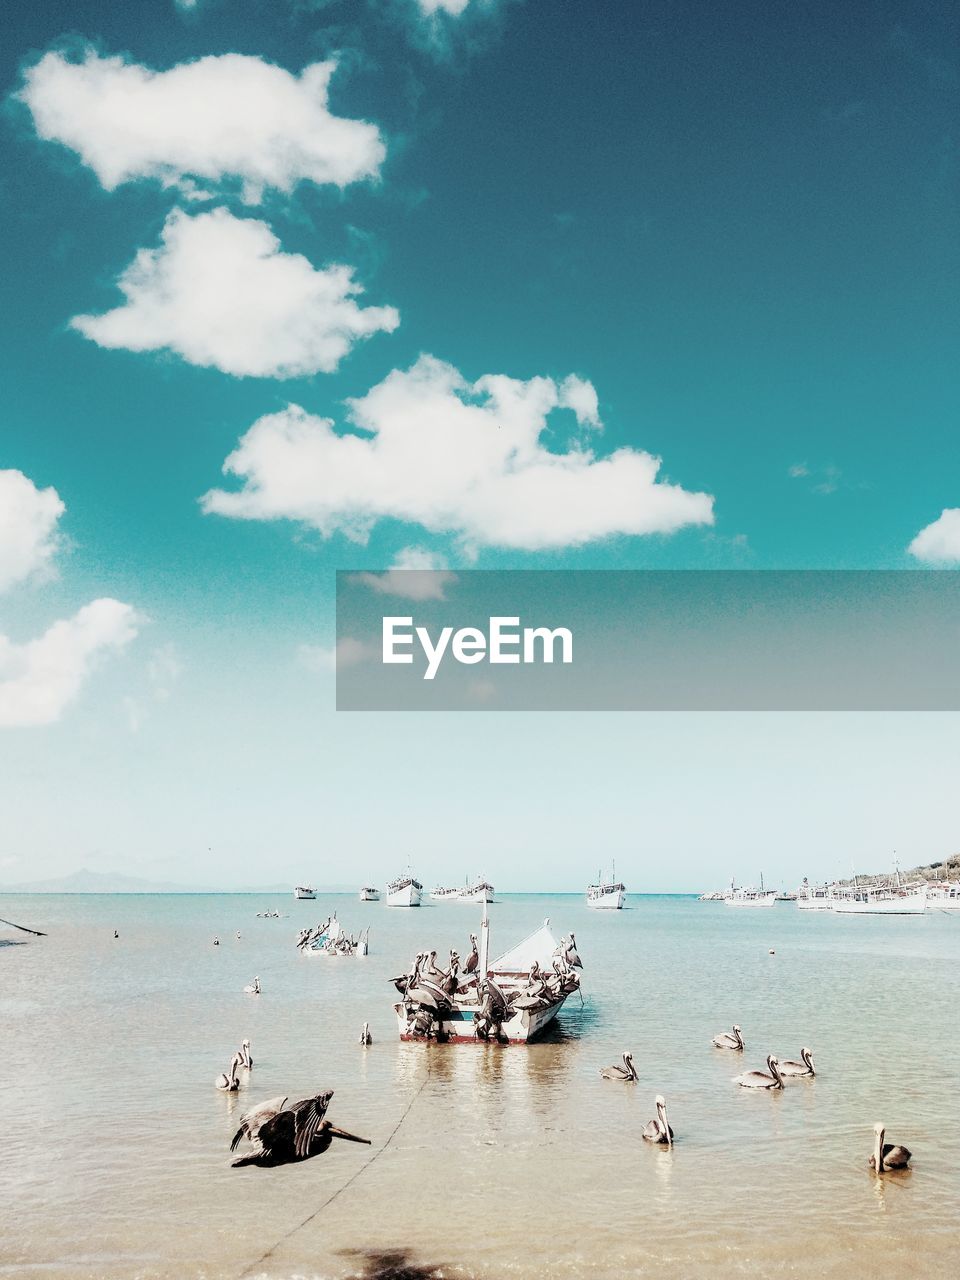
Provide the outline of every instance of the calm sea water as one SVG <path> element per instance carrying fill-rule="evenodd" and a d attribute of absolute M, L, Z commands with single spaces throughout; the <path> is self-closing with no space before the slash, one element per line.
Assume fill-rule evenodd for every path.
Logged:
<path fill-rule="evenodd" d="M 5 899 L 0 914 L 49 931 L 48 938 L 0 950 L 0 1021 L 3 1157 L 0 1163 L 0 1274 L 22 1277 L 403 1277 L 844 1276 L 882 1270 L 929 1276 L 960 1274 L 960 1112 L 956 1098 L 960 918 L 841 918 L 780 904 L 771 911 L 738 911 L 685 898 L 632 897 L 623 913 L 591 913 L 579 897 L 507 896 L 490 908 L 494 955 L 550 918 L 557 936 L 574 928 L 584 965 L 584 1002 L 569 1000 L 552 1040 L 528 1047 L 399 1044 L 388 982 L 420 948 L 465 948 L 479 911 L 457 903 L 402 910 L 330 895 L 311 903 L 269 896 L 21 896 Z M 279 1093 L 299 1097 L 333 1087 L 332 1121 L 373 1140 L 371 1147 L 340 1143 L 312 1162 L 273 1170 L 229 1169 L 229 1140 L 245 1107 Z M 364 960 L 305 958 L 294 949 L 296 932 L 335 909 L 349 930 L 371 924 L 371 954 Z M 741 1091 L 730 1082 L 737 1071 L 762 1066 L 767 1051 L 795 1059 L 802 1044 L 813 1048 L 819 1075 L 772 1094 Z M 877 1119 L 916 1153 L 912 1172 L 877 1180 L 865 1167 Z M 678 1142 L 668 1153 L 639 1139 L 657 1092 L 665 1094 Z M 256 1062 L 239 1095 L 223 1095 L 212 1086 L 245 1035 Z M 641 1082 L 633 1088 L 600 1080 L 596 1070 L 631 1048 Z M 711 1049 L 710 1036 L 736 1021 L 744 1027 L 744 1057 Z M 257 920 L 256 911 L 277 905 L 281 920 Z M 371 1024 L 373 1046 L 357 1043 L 363 1020 Z M 260 998 L 242 993 L 255 974 L 262 979 Z"/>

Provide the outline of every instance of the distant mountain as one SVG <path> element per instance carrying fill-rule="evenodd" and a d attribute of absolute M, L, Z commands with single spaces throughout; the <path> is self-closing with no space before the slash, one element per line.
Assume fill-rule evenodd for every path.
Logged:
<path fill-rule="evenodd" d="M 261 886 L 255 888 L 227 889 L 204 885 L 186 885 L 179 883 L 155 881 L 114 872 L 103 873 L 83 869 L 69 875 L 37 881 L 0 885 L 0 893 L 126 893 L 130 894 L 243 892 L 248 893 L 286 893 L 291 891 L 288 885 Z"/>

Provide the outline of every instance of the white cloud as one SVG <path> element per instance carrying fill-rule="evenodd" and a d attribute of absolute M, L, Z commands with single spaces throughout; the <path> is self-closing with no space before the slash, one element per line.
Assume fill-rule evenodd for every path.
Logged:
<path fill-rule="evenodd" d="M 84 683 L 103 656 L 123 650 L 137 635 L 140 619 L 131 606 L 109 598 L 101 598 L 83 607 L 71 618 L 55 622 L 41 637 L 19 645 L 0 633 L 0 727 L 18 727 L 50 724 L 58 720 L 68 705 L 78 696 Z"/>
<path fill-rule="evenodd" d="M 917 559 L 925 562 L 937 564 L 960 564 L 960 508 L 949 508 L 943 510 L 938 518 L 919 532 L 909 545 L 908 552 Z"/>
<path fill-rule="evenodd" d="M 297 654 L 300 664 L 308 670 L 319 673 L 331 672 L 348 667 L 358 665 L 373 656 L 373 651 L 367 643 L 351 637 L 343 637 L 333 646 L 303 644 L 298 647 Z"/>
<path fill-rule="evenodd" d="M 337 434 L 331 421 L 312 416 L 296 405 L 256 421 L 224 464 L 224 472 L 242 480 L 239 491 L 212 490 L 202 500 L 205 511 L 242 519 L 292 519 L 314 527 L 327 537 L 338 531 L 362 543 L 379 519 L 393 519 L 458 536 L 466 548 L 487 545 L 532 550 L 580 545 L 614 535 L 668 534 L 685 526 L 713 524 L 713 498 L 657 479 L 661 459 L 636 449 L 622 448 L 603 458 L 578 445 L 553 453 L 540 443 L 551 413 L 571 398 L 549 377 L 520 381 L 501 375 L 486 375 L 470 386 L 452 366 L 424 355 L 409 371 L 394 371 L 362 398 L 349 402 L 351 420 L 364 434 Z"/>
<path fill-rule="evenodd" d="M 452 16 L 460 16 L 468 7 L 470 0 L 417 0 L 417 4 L 424 15 L 430 17 L 442 12 Z"/>
<path fill-rule="evenodd" d="M 192 217 L 176 209 L 167 218 L 158 249 L 141 249 L 117 282 L 127 302 L 100 316 L 82 315 L 71 320 L 72 326 L 102 347 L 139 351 L 171 350 L 191 364 L 218 369 L 237 376 L 292 377 L 333 371 L 355 342 L 378 331 L 392 332 L 400 321 L 394 307 L 360 307 L 353 298 L 362 291 L 348 265 L 334 265 L 318 270 L 302 255 L 285 253 L 265 222 L 238 218 L 222 207 Z"/>
<path fill-rule="evenodd" d="M 457 575 L 447 570 L 443 557 L 423 548 L 407 546 L 398 553 L 391 568 L 382 574 L 364 572 L 353 575 L 354 580 L 378 593 L 417 601 L 434 600 L 445 600 L 445 588 L 457 582 Z"/>
<path fill-rule="evenodd" d="M 65 507 L 56 490 L 51 487 L 41 490 L 19 470 L 0 470 L 0 593 L 37 573 L 49 572 L 59 545 L 56 528 Z"/>
<path fill-rule="evenodd" d="M 38 136 L 74 150 L 108 190 L 140 178 L 193 190 L 196 180 L 215 186 L 239 181 L 245 202 L 257 204 L 268 187 L 288 193 L 301 181 L 343 186 L 377 176 L 386 151 L 375 124 L 332 116 L 327 107 L 329 82 L 337 66 L 335 60 L 308 65 L 298 76 L 256 57 L 237 54 L 204 57 L 160 72 L 117 56 L 102 57 L 88 45 L 78 62 L 52 50 L 26 70 L 19 97 L 31 111 Z"/>

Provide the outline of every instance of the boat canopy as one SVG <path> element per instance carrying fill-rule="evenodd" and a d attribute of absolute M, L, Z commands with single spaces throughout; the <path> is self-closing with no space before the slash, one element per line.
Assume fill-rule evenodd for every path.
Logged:
<path fill-rule="evenodd" d="M 489 970 L 495 973 L 527 974 L 535 961 L 543 968 L 550 969 L 555 955 L 559 946 L 559 942 L 549 927 L 549 917 L 539 929 L 488 965 Z"/>

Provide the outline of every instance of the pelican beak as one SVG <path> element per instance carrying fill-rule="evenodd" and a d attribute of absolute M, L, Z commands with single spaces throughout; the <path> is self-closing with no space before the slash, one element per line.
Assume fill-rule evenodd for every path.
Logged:
<path fill-rule="evenodd" d="M 330 1136 L 339 1138 L 343 1140 L 369 1145 L 372 1145 L 371 1140 L 363 1138 L 337 1128 L 332 1125 L 328 1127 L 327 1132 Z"/>

